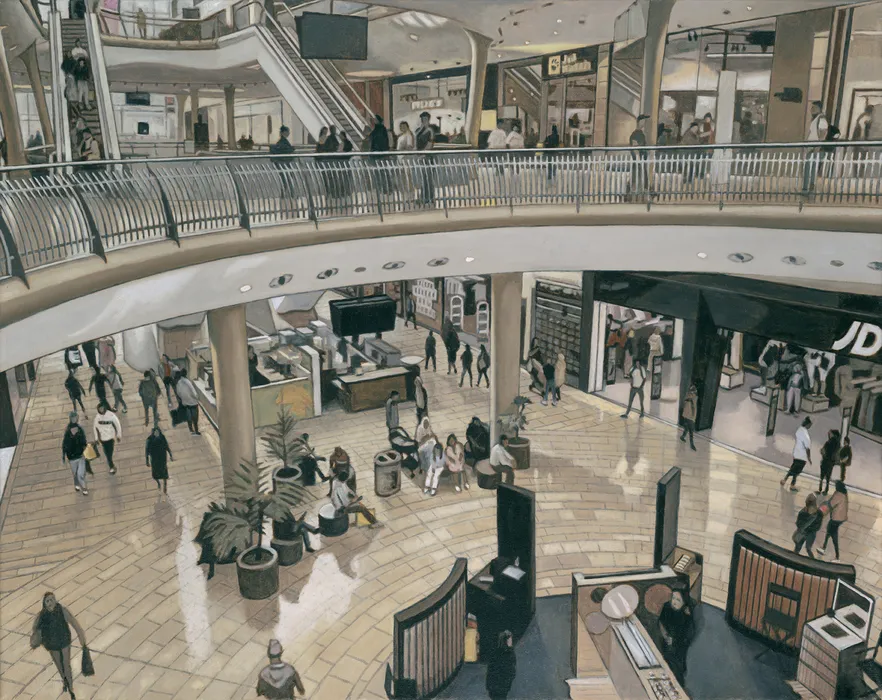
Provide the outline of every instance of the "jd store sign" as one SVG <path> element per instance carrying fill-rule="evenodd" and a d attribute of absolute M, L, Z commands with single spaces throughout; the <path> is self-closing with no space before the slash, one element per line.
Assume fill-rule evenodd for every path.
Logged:
<path fill-rule="evenodd" d="M 854 356 L 865 358 L 872 358 L 882 350 L 882 330 L 879 326 L 865 322 L 853 321 L 847 331 L 833 343 L 832 350 L 836 352 L 847 352 Z"/>

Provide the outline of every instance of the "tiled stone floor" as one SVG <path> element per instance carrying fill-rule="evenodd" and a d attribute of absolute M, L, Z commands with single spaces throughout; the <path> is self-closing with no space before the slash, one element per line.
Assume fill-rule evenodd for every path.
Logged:
<path fill-rule="evenodd" d="M 392 614 L 425 595 L 444 579 L 456 556 L 467 556 L 472 572 L 485 564 L 495 550 L 494 494 L 475 488 L 457 495 L 444 483 L 436 498 L 425 497 L 418 485 L 406 480 L 400 493 L 384 500 L 373 494 L 372 456 L 386 446 L 383 411 L 348 414 L 336 411 L 302 424 L 321 454 L 343 444 L 357 466 L 360 491 L 387 527 L 377 530 L 354 528 L 341 538 L 314 542 L 320 551 L 281 571 L 281 594 L 267 601 L 243 601 L 237 590 L 235 567 L 221 567 L 209 583 L 192 540 L 207 502 L 220 496 L 220 474 L 215 435 L 207 428 L 203 438 L 191 437 L 184 428 L 167 430 L 174 453 L 168 501 L 159 500 L 143 459 L 144 429 L 135 373 L 126 372 L 129 413 L 121 417 L 124 433 L 116 477 L 110 478 L 99 461 L 87 499 L 73 491 L 67 466 L 60 463 L 60 441 L 68 410 L 60 358 L 48 358 L 41 365 L 36 394 L 2 508 L 4 519 L 0 536 L 0 698 L 66 698 L 47 652 L 28 649 L 28 631 L 44 590 L 54 590 L 84 625 L 95 658 L 96 676 L 76 679 L 77 698 L 196 700 L 252 697 L 268 639 L 277 637 L 304 678 L 310 699 L 383 698 L 383 670 L 391 652 Z M 567 388 L 558 407 L 530 406 L 528 432 L 533 444 L 533 468 L 517 473 L 517 483 L 537 492 L 539 595 L 570 592 L 570 573 L 651 565 L 655 482 L 673 464 L 684 469 L 680 542 L 705 554 L 704 596 L 707 601 L 724 606 L 732 535 L 743 527 L 787 547 L 805 490 L 795 496 L 779 487 L 780 471 L 700 440 L 695 454 L 679 442 L 673 428 L 649 419 L 622 421 L 617 406 Z M 842 530 L 843 559 L 857 564 L 859 585 L 879 596 L 882 591 L 882 501 L 855 493 L 851 500 L 850 521 Z M 462 434 L 471 415 L 487 416 L 487 389 L 459 389 L 451 376 L 427 373 L 431 418 L 438 435 Z M 400 329 L 387 337 L 409 354 L 421 352 L 424 333 Z M 402 423 L 412 432 L 416 418 L 411 405 L 402 406 Z M 316 486 L 313 514 L 327 492 Z"/>

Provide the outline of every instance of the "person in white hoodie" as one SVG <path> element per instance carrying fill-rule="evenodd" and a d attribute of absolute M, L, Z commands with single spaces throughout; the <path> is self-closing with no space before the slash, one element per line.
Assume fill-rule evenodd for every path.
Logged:
<path fill-rule="evenodd" d="M 120 442 L 122 437 L 121 425 L 115 413 L 109 410 L 108 404 L 101 402 L 98 406 L 98 413 L 95 417 L 93 427 L 95 440 L 101 443 L 103 452 L 108 463 L 108 467 L 111 474 L 115 474 L 116 470 L 113 458 L 115 443 Z"/>
<path fill-rule="evenodd" d="M 194 386 L 187 376 L 187 372 L 184 368 L 181 372 L 175 387 L 179 399 L 182 406 L 186 408 L 187 412 L 187 422 L 192 435 L 200 435 L 198 428 L 199 409 L 198 404 L 198 395 Z"/>

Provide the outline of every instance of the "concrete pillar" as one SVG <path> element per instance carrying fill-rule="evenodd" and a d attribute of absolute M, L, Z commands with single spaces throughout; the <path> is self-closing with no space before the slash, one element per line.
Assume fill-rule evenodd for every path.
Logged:
<path fill-rule="evenodd" d="M 641 112 L 649 116 L 649 122 L 645 129 L 647 145 L 655 145 L 659 108 L 659 99 L 666 39 L 671 12 L 676 0 L 649 0 L 647 12 L 642 83 Z"/>
<path fill-rule="evenodd" d="M 520 392 L 520 336 L 522 285 L 522 273 L 508 273 L 491 276 L 491 299 L 490 310 L 491 314 L 490 341 L 491 345 L 490 392 L 490 416 L 491 440 L 493 444 L 497 441 L 500 431 L 497 421 L 498 416 L 508 410 Z"/>
<path fill-rule="evenodd" d="M 55 143 L 52 121 L 48 107 L 39 67 L 35 42 L 21 54 L 21 58 L 24 63 L 32 89 L 41 126 L 44 143 L 50 145 Z"/>
<path fill-rule="evenodd" d="M 7 166 L 26 165 L 20 119 L 14 92 L 14 86 L 8 62 L 2 31 L 0 28 L 0 119 L 2 119 L 3 130 L 7 143 Z"/>
<path fill-rule="evenodd" d="M 15 447 L 18 443 L 17 429 L 12 404 L 7 372 L 0 372 L 0 412 L 0 449 L 11 447 Z"/>
<path fill-rule="evenodd" d="M 227 142 L 230 148 L 235 148 L 236 139 L 235 136 L 235 86 L 227 86 L 224 88 L 225 102 L 225 114 L 226 126 Z"/>
<path fill-rule="evenodd" d="M 221 458 L 225 487 L 229 482 L 230 476 L 241 461 L 256 461 L 255 439 L 247 351 L 247 339 L 245 319 L 245 304 L 208 311 L 207 319 L 213 366 L 215 393 L 218 411 L 218 424 Z"/>
<path fill-rule="evenodd" d="M 195 136 L 195 125 L 197 124 L 199 107 L 199 90 L 195 88 L 190 90 L 190 101 L 191 123 L 193 126 Z"/>
<path fill-rule="evenodd" d="M 177 120 L 177 134 L 176 139 L 179 141 L 185 141 L 187 137 L 185 117 L 187 98 L 187 94 L 180 94 L 176 96 Z"/>
<path fill-rule="evenodd" d="M 468 141 L 473 147 L 477 147 L 479 137 L 488 59 L 488 53 L 491 42 L 489 38 L 470 30 L 464 30 L 469 40 L 472 56 L 467 111 L 465 119 L 465 134 Z"/>

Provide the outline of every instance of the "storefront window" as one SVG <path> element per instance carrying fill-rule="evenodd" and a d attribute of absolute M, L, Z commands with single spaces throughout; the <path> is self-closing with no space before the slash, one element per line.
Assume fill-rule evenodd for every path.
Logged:
<path fill-rule="evenodd" d="M 505 67 L 503 71 L 503 98 L 500 113 L 500 117 L 518 122 L 521 126 L 525 139 L 525 143 L 528 148 L 535 147 L 539 139 L 542 97 L 542 71 L 541 61 L 533 64 L 509 67 Z"/>
<path fill-rule="evenodd" d="M 882 3 L 879 2 L 854 8 L 844 84 L 842 93 L 841 128 L 843 138 L 878 140 L 882 139 Z M 862 117 L 868 106 L 873 106 L 875 111 L 873 119 Z"/>
<path fill-rule="evenodd" d="M 693 120 L 702 120 L 708 113 L 716 124 L 719 80 L 723 70 L 736 72 L 736 86 L 733 143 L 758 143 L 764 141 L 768 112 L 769 92 L 774 45 L 775 21 L 766 22 L 734 25 L 725 28 L 686 32 L 670 36 L 666 47 L 661 88 L 659 121 L 668 129 L 667 142 L 678 143 Z"/>
<path fill-rule="evenodd" d="M 562 131 L 562 117 L 564 90 L 564 79 L 546 81 L 545 88 L 546 96 L 545 100 L 546 108 L 546 125 L 544 131 L 544 136 L 551 134 L 553 126 L 557 127 L 558 134 L 560 135 Z"/>
<path fill-rule="evenodd" d="M 586 75 L 568 79 L 566 94 L 566 145 L 574 147 L 592 146 L 593 141 L 593 134 L 596 99 L 596 75 Z"/>
<path fill-rule="evenodd" d="M 406 120 L 413 131 L 419 126 L 421 112 L 428 112 L 431 117 L 431 124 L 436 129 L 436 142 L 453 142 L 464 135 L 465 115 L 467 107 L 468 76 L 464 73 L 453 76 L 398 83 L 394 84 L 392 90 L 392 111 L 394 132 L 399 133 L 399 123 Z"/>

